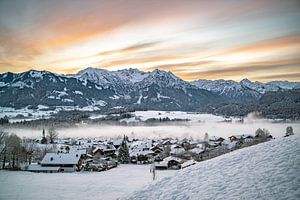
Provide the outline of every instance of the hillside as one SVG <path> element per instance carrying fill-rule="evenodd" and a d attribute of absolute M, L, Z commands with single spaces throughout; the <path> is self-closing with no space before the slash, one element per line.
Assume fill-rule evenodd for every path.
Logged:
<path fill-rule="evenodd" d="M 300 170 L 300 135 L 283 138 L 239 150 L 233 152 L 198 164 L 178 172 L 175 176 L 166 178 L 153 183 L 141 190 L 134 193 L 129 196 L 124 199 L 146 200 L 151 199 L 161 199 L 165 200 L 170 199 L 254 199 L 298 199 L 300 194 L 299 188 L 300 178 L 298 175 Z"/>
<path fill-rule="evenodd" d="M 248 101 L 242 102 L 224 102 L 220 104 L 211 104 L 203 109 L 198 110 L 198 111 L 216 114 L 218 115 L 233 116 L 245 116 L 249 113 L 254 112 L 259 112 L 264 117 L 274 119 L 293 119 L 295 120 L 300 119 L 300 89 L 291 89 L 293 90 L 270 92 L 266 93 L 261 95 L 261 96 L 258 100 L 247 102 Z"/>

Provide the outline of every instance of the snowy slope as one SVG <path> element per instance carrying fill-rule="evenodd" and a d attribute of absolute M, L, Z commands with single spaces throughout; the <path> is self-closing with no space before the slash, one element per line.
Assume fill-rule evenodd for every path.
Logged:
<path fill-rule="evenodd" d="M 134 89 L 133 88 L 135 83 L 142 81 L 145 78 L 151 73 L 149 72 L 143 72 L 136 69 L 132 69 L 132 68 L 122 70 L 114 71 L 110 71 L 103 69 L 89 67 L 85 69 L 80 71 L 76 74 L 67 76 L 72 77 L 79 79 L 80 80 L 87 80 L 102 86 L 106 88 L 112 88 L 116 90 L 116 91 L 125 90 L 125 91 Z"/>
<path fill-rule="evenodd" d="M 128 83 L 136 83 L 141 81 L 149 75 L 149 72 L 143 72 L 136 69 L 128 68 L 130 69 L 126 69 L 115 71 L 114 73 L 121 79 L 125 82 Z"/>
<path fill-rule="evenodd" d="M 141 190 L 134 193 L 129 196 L 124 199 L 133 199 L 137 200 L 142 199 L 161 199 L 165 200 L 170 199 L 245 199 L 299 199 L 300 191 L 300 178 L 299 174 L 300 170 L 300 136 L 296 135 L 287 138 L 283 138 L 235 151 L 213 159 L 196 164 L 181 171 L 174 176 L 163 179 L 153 183 Z"/>

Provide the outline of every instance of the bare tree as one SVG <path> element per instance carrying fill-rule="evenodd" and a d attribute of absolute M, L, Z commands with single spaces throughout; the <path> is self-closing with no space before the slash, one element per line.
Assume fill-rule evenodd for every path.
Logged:
<path fill-rule="evenodd" d="M 48 137 L 51 144 L 53 144 L 55 139 L 59 138 L 58 137 L 58 133 L 55 129 L 54 126 L 51 126 L 48 130 Z"/>
<path fill-rule="evenodd" d="M 8 143 L 8 133 L 3 130 L 0 130 L 0 151 L 1 155 L 0 153 L 2 160 L 2 169 L 6 168 L 5 167 L 5 164 L 7 159 Z"/>
<path fill-rule="evenodd" d="M 269 137 L 271 137 L 269 130 L 264 128 L 263 129 L 259 128 L 258 128 L 255 133 L 255 137 L 258 138 L 260 138 L 264 140 L 268 138 Z"/>
<path fill-rule="evenodd" d="M 209 141 L 209 138 L 208 133 L 205 133 L 204 137 L 204 141 L 207 142 Z"/>
<path fill-rule="evenodd" d="M 18 168 L 19 163 L 22 153 L 21 138 L 20 138 L 15 134 L 9 134 L 8 139 L 8 151 L 10 155 L 11 167 L 12 169 Z"/>
<path fill-rule="evenodd" d="M 29 164 L 30 165 L 32 161 L 33 155 L 37 148 L 37 146 L 34 140 L 26 138 L 23 138 L 22 143 L 22 145 L 24 149 L 25 158 L 25 162 Z"/>
<path fill-rule="evenodd" d="M 286 129 L 286 136 L 294 135 L 293 128 L 290 126 L 289 125 Z"/>

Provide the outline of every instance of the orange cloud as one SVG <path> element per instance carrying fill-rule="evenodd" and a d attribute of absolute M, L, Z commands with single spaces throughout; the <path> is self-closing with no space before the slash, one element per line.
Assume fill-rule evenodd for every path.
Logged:
<path fill-rule="evenodd" d="M 284 73 L 272 75 L 263 76 L 259 76 L 253 77 L 255 79 L 268 82 L 268 81 L 275 80 L 287 80 L 300 82 L 300 72 L 298 73 Z M 300 66 L 300 65 L 298 66 L 299 68 Z"/>
<path fill-rule="evenodd" d="M 284 60 L 272 61 L 267 61 L 255 62 L 239 64 L 238 66 L 230 66 L 224 67 L 224 66 L 209 70 L 205 70 L 190 72 L 185 72 L 183 71 L 179 73 L 180 76 L 187 80 L 206 79 L 218 79 L 221 77 L 223 78 L 228 77 L 237 79 L 241 79 L 248 76 L 245 74 L 253 73 L 257 73 L 257 74 L 261 73 L 265 70 L 272 70 L 275 74 L 275 70 L 289 67 L 299 71 L 298 68 L 300 64 L 300 62 L 299 58 L 295 58 L 293 59 Z"/>
<path fill-rule="evenodd" d="M 103 66 L 110 66 L 112 67 L 118 65 L 122 65 L 139 64 L 143 64 L 155 62 L 166 61 L 171 61 L 173 60 L 186 58 L 185 56 L 177 55 L 165 55 L 167 56 L 162 56 L 144 57 L 143 59 L 143 57 L 124 59 L 117 59 L 99 62 L 98 65 Z"/>
<path fill-rule="evenodd" d="M 293 35 L 275 38 L 261 41 L 241 47 L 227 50 L 225 54 L 247 53 L 254 53 L 267 51 L 284 48 L 294 46 L 300 46 L 300 34 L 296 34 L 298 35 Z"/>
<path fill-rule="evenodd" d="M 145 43 L 138 43 L 124 48 L 108 51 L 101 52 L 96 55 L 99 56 L 109 56 L 115 54 L 121 54 L 125 53 L 134 52 L 146 49 L 154 46 L 162 42 L 147 42 Z"/>

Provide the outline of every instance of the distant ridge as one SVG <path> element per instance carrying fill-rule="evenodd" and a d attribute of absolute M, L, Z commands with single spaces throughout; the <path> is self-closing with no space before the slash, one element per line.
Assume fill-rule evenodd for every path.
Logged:
<path fill-rule="evenodd" d="M 142 109 L 169 110 L 200 111 L 214 110 L 221 105 L 234 103 L 257 102 L 263 95 L 274 92 L 281 92 L 299 89 L 300 83 L 296 82 L 280 81 L 274 81 L 266 83 L 257 82 L 253 82 L 247 79 L 238 82 L 230 80 L 200 80 L 189 82 L 183 80 L 172 73 L 157 69 L 150 72 L 143 72 L 136 69 L 128 69 L 113 71 L 95 68 L 87 68 L 75 74 L 67 75 L 57 74 L 46 71 L 41 71 L 31 70 L 21 73 L 6 73 L 0 74 L 0 107 L 23 108 L 38 108 L 39 105 L 46 106 L 52 109 L 59 107 L 63 110 L 74 108 L 89 108 L 93 110 L 99 110 L 106 108 L 120 107 Z"/>

